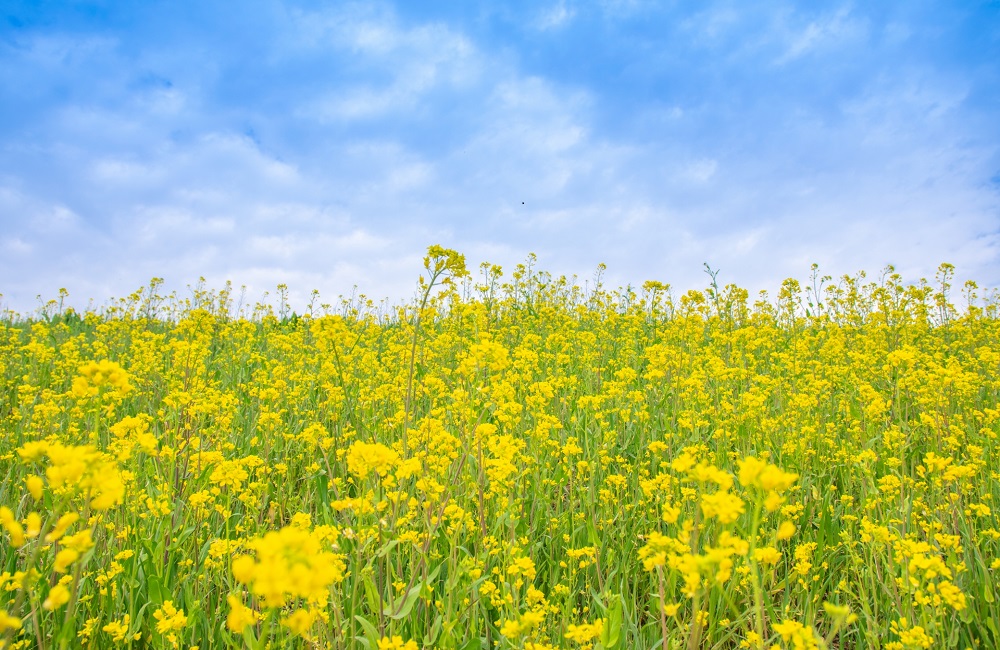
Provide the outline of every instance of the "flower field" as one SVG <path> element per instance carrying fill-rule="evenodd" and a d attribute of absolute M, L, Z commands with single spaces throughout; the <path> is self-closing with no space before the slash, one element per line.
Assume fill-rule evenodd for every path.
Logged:
<path fill-rule="evenodd" d="M 952 267 L 943 265 L 935 282 L 904 285 L 897 274 L 786 281 L 777 296 L 754 298 L 733 284 L 675 295 L 662 283 L 612 290 L 552 276 L 525 263 L 508 275 L 487 264 L 471 275 L 459 253 L 433 246 L 412 304 L 392 309 L 360 300 L 310 306 L 308 314 L 236 305 L 231 290 L 194 289 L 189 297 L 158 295 L 158 282 L 93 314 L 49 307 L 30 317 L 7 314 L 0 324 L 0 645 L 9 648 L 493 648 L 887 648 L 996 648 L 1000 643 L 1000 304 L 977 296 L 974 283 L 951 290 Z"/>

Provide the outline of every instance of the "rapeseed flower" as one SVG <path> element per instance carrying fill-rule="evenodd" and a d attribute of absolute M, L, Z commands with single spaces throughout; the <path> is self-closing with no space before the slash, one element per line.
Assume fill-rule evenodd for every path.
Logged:
<path fill-rule="evenodd" d="M 345 567 L 343 559 L 318 535 L 312 531 L 290 526 L 250 542 L 247 546 L 255 551 L 256 556 L 242 555 L 235 558 L 232 563 L 232 572 L 237 581 L 249 586 L 250 593 L 262 598 L 267 607 L 281 607 L 291 599 L 300 598 L 316 604 L 325 604 L 329 596 L 328 587 L 343 580 Z"/>
<path fill-rule="evenodd" d="M 73 381 L 72 394 L 79 398 L 96 396 L 104 387 L 109 387 L 118 393 L 123 394 L 132 390 L 129 374 L 117 363 L 105 359 L 98 362 L 89 362 L 78 369 L 78 375 Z"/>
<path fill-rule="evenodd" d="M 203 647 L 240 646 L 245 635 L 263 643 L 347 646 L 364 637 L 375 647 L 459 646 L 473 638 L 534 650 L 617 641 L 617 648 L 679 645 L 802 648 L 826 645 L 892 649 L 982 645 L 983 620 L 1000 614 L 990 579 L 1000 570 L 999 491 L 1000 304 L 968 286 L 966 311 L 949 307 L 947 268 L 936 285 L 857 277 L 784 284 L 775 301 L 729 285 L 675 295 L 661 282 L 612 290 L 547 275 L 528 262 L 507 275 L 493 264 L 467 282 L 462 256 L 440 247 L 429 249 L 416 304 L 389 308 L 360 297 L 329 305 L 316 300 L 306 313 L 233 303 L 230 293 L 194 288 L 182 297 L 159 296 L 156 283 L 96 314 L 0 321 L 0 455 L 9 474 L 0 517 L 1 644 L 14 647 L 130 643 L 172 647 L 198 635 Z M 227 601 L 226 609 L 189 615 L 163 599 L 180 594 L 200 607 Z"/>
<path fill-rule="evenodd" d="M 44 487 L 44 483 L 40 476 L 33 475 L 26 478 L 25 482 L 30 494 L 35 501 L 41 500 Z"/>
<path fill-rule="evenodd" d="M 59 609 L 69 601 L 70 597 L 70 593 L 67 587 L 61 581 L 50 589 L 47 596 L 42 605 L 44 609 L 50 611 Z"/>
<path fill-rule="evenodd" d="M 227 626 L 229 630 L 235 633 L 241 633 L 247 626 L 254 625 L 260 618 L 259 613 L 245 606 L 240 599 L 233 595 L 228 595 L 227 600 L 230 610 L 227 616 Z"/>
<path fill-rule="evenodd" d="M 571 624 L 567 627 L 567 631 L 564 636 L 567 639 L 582 644 L 590 643 L 601 636 L 604 628 L 604 620 L 599 618 L 592 623 L 576 625 Z"/>
<path fill-rule="evenodd" d="M 105 632 L 111 635 L 113 641 L 117 643 L 123 642 L 128 638 L 131 621 L 131 616 L 126 613 L 121 621 L 111 621 L 100 629 Z"/>
<path fill-rule="evenodd" d="M 382 637 L 377 643 L 378 650 L 418 650 L 419 647 L 415 641 L 411 640 L 404 641 L 401 636 L 396 635 L 391 637 Z"/>
<path fill-rule="evenodd" d="M 374 443 L 354 442 L 348 450 L 347 459 L 348 470 L 355 476 L 362 479 L 367 477 L 372 471 L 381 477 L 385 477 L 395 466 L 399 459 L 398 453 L 380 443 Z"/>
<path fill-rule="evenodd" d="M 165 634 L 181 630 L 187 625 L 188 621 L 183 609 L 177 609 L 172 600 L 167 600 L 158 608 L 154 611 L 153 616 L 156 621 L 156 630 L 161 634 Z"/>
<path fill-rule="evenodd" d="M 22 620 L 15 616 L 10 615 L 6 610 L 0 608 L 0 634 L 7 632 L 9 630 L 17 630 L 22 628 Z"/>
<path fill-rule="evenodd" d="M 0 524 L 7 532 L 12 547 L 18 548 L 24 545 L 26 541 L 26 537 L 22 525 L 16 520 L 12 511 L 8 508 L 4 506 L 0 506 Z"/>

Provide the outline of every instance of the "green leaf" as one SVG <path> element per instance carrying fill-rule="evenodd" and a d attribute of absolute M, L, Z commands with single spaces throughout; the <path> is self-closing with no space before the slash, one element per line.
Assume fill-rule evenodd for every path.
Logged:
<path fill-rule="evenodd" d="M 449 572 L 445 581 L 444 587 L 446 592 L 450 592 L 454 590 L 458 585 L 462 577 L 462 573 L 459 570 L 454 572 Z"/>
<path fill-rule="evenodd" d="M 380 598 L 377 589 L 371 574 L 362 573 L 362 584 L 364 588 L 365 597 L 369 610 L 373 611 L 377 611 Z"/>
<path fill-rule="evenodd" d="M 158 606 L 164 602 L 164 597 L 162 585 L 160 579 L 153 574 L 147 573 L 146 583 L 149 602 Z"/>
<path fill-rule="evenodd" d="M 376 557 L 384 557 L 398 544 L 398 540 L 394 539 L 385 543 L 375 554 Z"/>
<path fill-rule="evenodd" d="M 429 633 L 424 636 L 423 642 L 424 646 L 431 646 L 433 647 L 441 631 L 443 620 L 443 616 L 439 613 L 435 618 L 434 622 Z"/>
<path fill-rule="evenodd" d="M 601 643 L 605 650 L 615 650 L 619 646 L 621 639 L 621 631 L 623 615 L 623 600 L 619 594 L 614 600 L 608 609 L 606 623 L 602 632 L 601 639 Z"/>
<path fill-rule="evenodd" d="M 458 622 L 453 620 L 453 621 L 443 624 L 441 633 L 438 638 L 436 647 L 445 650 L 453 650 L 458 647 L 456 638 L 452 631 Z"/>
<path fill-rule="evenodd" d="M 383 614 L 395 620 L 399 620 L 409 615 L 413 608 L 417 600 L 424 585 L 422 581 L 412 587 L 392 605 L 384 608 Z"/>
<path fill-rule="evenodd" d="M 359 615 L 355 615 L 354 618 L 361 626 L 365 635 L 365 639 L 355 639 L 364 642 L 367 647 L 375 647 L 380 639 L 378 631 L 373 624 L 363 617 Z"/>
<path fill-rule="evenodd" d="M 242 636 L 245 646 L 249 648 L 254 648 L 258 646 L 258 640 L 254 633 L 254 625 L 247 625 L 242 632 Z"/>
<path fill-rule="evenodd" d="M 329 507 L 329 502 L 328 483 L 329 479 L 325 476 L 325 472 L 321 472 L 315 477 L 318 495 L 320 499 L 321 504 L 326 507 Z"/>

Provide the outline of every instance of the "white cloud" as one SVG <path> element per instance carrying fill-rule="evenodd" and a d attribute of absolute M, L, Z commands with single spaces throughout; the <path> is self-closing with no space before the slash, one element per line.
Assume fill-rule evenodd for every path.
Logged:
<path fill-rule="evenodd" d="M 145 246 L 154 249 L 175 241 L 179 238 L 191 242 L 208 239 L 216 239 L 230 235 L 236 232 L 238 226 L 234 217 L 208 217 L 200 216 L 190 210 L 170 205 L 138 205 L 133 208 L 134 215 L 129 218 L 120 217 L 119 227 L 133 238 L 134 245 Z"/>
<path fill-rule="evenodd" d="M 680 25 L 696 49 L 708 48 L 718 53 L 720 60 L 737 65 L 751 64 L 761 54 L 770 55 L 773 65 L 782 66 L 811 54 L 829 53 L 834 51 L 854 55 L 868 36 L 869 28 L 866 20 L 855 15 L 850 5 L 844 5 L 818 16 L 812 8 L 786 3 L 762 5 L 751 7 L 722 2 L 708 4 L 703 8 L 680 21 Z"/>
<path fill-rule="evenodd" d="M 297 111 L 298 116 L 317 119 L 322 122 L 380 118 L 390 114 L 412 111 L 436 91 L 466 88 L 478 82 L 483 72 L 482 56 L 465 36 L 439 24 L 421 25 L 409 28 L 402 26 L 391 12 L 353 7 L 299 14 L 294 24 L 297 31 L 287 38 L 301 44 L 300 32 L 309 34 L 308 42 L 317 50 L 342 55 L 346 51 L 375 76 L 388 80 L 380 84 L 362 83 L 331 89 Z"/>
<path fill-rule="evenodd" d="M 116 157 L 96 159 L 89 170 L 90 177 L 96 183 L 118 186 L 126 185 L 133 186 L 154 184 L 163 179 L 160 171 L 140 162 Z"/>
<path fill-rule="evenodd" d="M 785 27 L 785 49 L 775 61 L 779 65 L 787 63 L 828 46 L 834 46 L 844 51 L 855 41 L 867 36 L 867 28 L 864 22 L 852 17 L 849 7 L 841 7 L 832 14 L 808 22 L 804 25 L 791 25 Z"/>
<path fill-rule="evenodd" d="M 599 0 L 599 4 L 605 14 L 613 18 L 619 18 L 628 17 L 660 5 L 652 0 Z"/>
<path fill-rule="evenodd" d="M 15 42 L 19 56 L 26 64 L 49 73 L 61 74 L 68 68 L 77 68 L 89 60 L 112 56 L 118 43 L 117 39 L 100 36 L 81 36 L 66 34 L 51 33 L 47 34 L 29 34 L 25 36 L 18 35 Z"/>
<path fill-rule="evenodd" d="M 151 88 L 145 92 L 136 94 L 133 101 L 137 109 L 148 114 L 163 117 L 172 117 L 182 115 L 189 107 L 189 99 L 185 94 L 174 88 L 167 87 Z"/>
<path fill-rule="evenodd" d="M 433 171 L 430 165 L 417 163 L 419 164 L 404 165 L 391 170 L 388 176 L 388 186 L 390 190 L 395 192 L 412 190 L 427 186 L 433 179 Z"/>
<path fill-rule="evenodd" d="M 400 88 L 393 88 L 382 90 L 367 88 L 356 88 L 334 93 L 314 103 L 299 114 L 305 117 L 314 117 L 322 122 L 364 119 L 376 119 L 384 117 L 386 113 L 402 110 L 412 106 L 415 96 Z"/>
<path fill-rule="evenodd" d="M 568 24 L 576 14 L 575 9 L 567 6 L 565 0 L 560 0 L 558 3 L 540 10 L 537 14 L 532 24 L 534 28 L 540 31 L 545 31 L 562 28 Z"/>
<path fill-rule="evenodd" d="M 732 33 L 742 22 L 743 14 L 730 6 L 715 6 L 708 6 L 708 7 L 686 19 L 682 23 L 683 28 L 696 34 L 695 38 L 700 45 L 717 43 L 724 39 L 728 39 Z"/>
<path fill-rule="evenodd" d="M 685 164 L 681 169 L 679 175 L 684 180 L 699 184 L 704 184 L 714 177 L 718 168 L 718 162 L 713 159 L 701 159 Z"/>

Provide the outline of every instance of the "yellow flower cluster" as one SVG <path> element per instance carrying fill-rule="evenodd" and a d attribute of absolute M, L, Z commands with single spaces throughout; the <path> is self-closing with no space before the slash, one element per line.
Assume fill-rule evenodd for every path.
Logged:
<path fill-rule="evenodd" d="M 589 644 L 600 638 L 604 628 L 604 620 L 600 618 L 591 623 L 575 625 L 570 624 L 564 637 L 579 644 Z"/>
<path fill-rule="evenodd" d="M 129 374 L 117 363 L 103 359 L 99 361 L 92 361 L 80 367 L 78 371 L 78 376 L 74 378 L 72 386 L 72 393 L 75 397 L 82 398 L 95 397 L 105 388 L 120 394 L 125 394 L 132 390 Z"/>
<path fill-rule="evenodd" d="M 321 605 L 326 603 L 329 597 L 329 587 L 343 580 L 345 567 L 342 556 L 332 550 L 329 531 L 323 530 L 307 530 L 294 526 L 288 526 L 250 542 L 248 546 L 256 555 L 238 555 L 232 562 L 233 577 L 239 582 L 248 586 L 251 593 L 263 600 L 265 606 L 273 608 L 282 607 L 291 600 L 302 599 L 312 604 Z"/>
<path fill-rule="evenodd" d="M 81 495 L 89 500 L 90 507 L 96 510 L 106 510 L 120 503 L 124 497 L 125 487 L 117 463 L 114 458 L 90 445 L 68 446 L 58 442 L 39 442 L 26 444 L 17 450 L 24 462 L 38 462 L 44 455 L 48 460 L 45 474 L 50 488 L 58 495 Z M 31 477 L 29 487 L 33 494 L 40 494 L 43 486 L 37 477 Z"/>
<path fill-rule="evenodd" d="M 395 467 L 399 460 L 399 454 L 393 450 L 380 443 L 365 443 L 361 441 L 352 443 L 347 453 L 347 461 L 348 471 L 353 475 L 361 479 L 367 478 L 372 472 L 383 478 Z"/>
<path fill-rule="evenodd" d="M 401 636 L 396 635 L 390 638 L 388 637 L 384 637 L 378 641 L 377 646 L 378 650 L 418 650 L 418 646 L 415 641 L 409 640 L 404 642 Z"/>
<path fill-rule="evenodd" d="M 357 296 L 292 312 L 283 286 L 274 306 L 241 302 L 230 286 L 165 295 L 160 280 L 98 311 L 0 317 L 0 647 L 309 647 L 413 650 L 418 647 L 567 648 L 739 647 L 744 649 L 996 647 L 1000 640 L 990 622 L 1000 620 L 1000 472 L 1000 297 L 967 283 L 957 309 L 948 265 L 933 282 L 906 284 L 890 269 L 875 282 L 862 275 L 786 282 L 772 298 L 731 285 L 677 294 L 662 282 L 612 289 L 538 271 L 533 257 L 509 272 L 487 263 L 470 276 L 463 255 L 439 246 L 429 248 L 414 303 L 394 308 Z"/>

